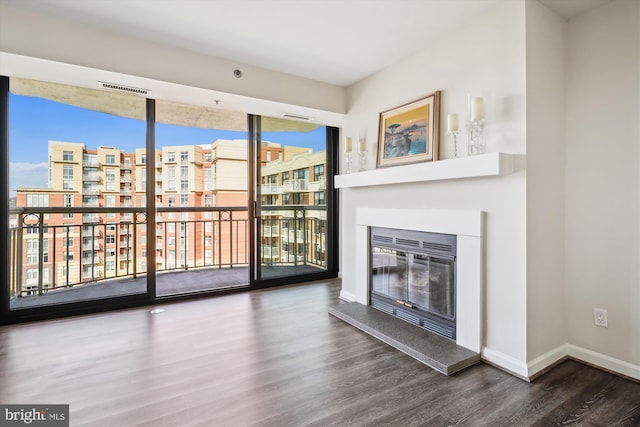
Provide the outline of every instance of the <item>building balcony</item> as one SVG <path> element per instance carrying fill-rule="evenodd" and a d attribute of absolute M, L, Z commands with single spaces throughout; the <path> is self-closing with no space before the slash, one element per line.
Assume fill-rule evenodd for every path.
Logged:
<path fill-rule="evenodd" d="M 186 291 L 196 289 L 198 285 L 174 275 L 171 283 L 160 286 L 161 278 L 170 271 L 188 276 L 195 269 L 212 269 L 212 274 L 226 269 L 233 270 L 235 277 L 249 265 L 246 235 L 249 225 L 246 207 L 204 208 L 200 207 L 158 208 L 160 214 L 171 212 L 207 213 L 208 218 L 200 220 L 159 220 L 156 233 L 161 237 L 164 233 L 180 235 L 171 246 L 156 242 L 146 228 L 147 224 L 138 220 L 144 217 L 144 208 L 49 208 L 11 208 L 10 215 L 14 218 L 10 233 L 9 293 L 16 306 L 47 304 L 49 300 L 58 302 L 74 295 L 94 295 L 97 299 L 116 291 L 128 293 L 130 286 L 113 286 L 114 280 L 133 284 L 142 275 L 140 283 L 144 283 L 144 276 L 150 273 L 157 274 L 158 290 L 162 287 L 169 293 L 179 289 Z M 323 240 L 309 231 L 309 241 L 300 240 L 285 247 L 278 237 L 289 218 L 270 213 L 271 222 L 263 231 L 264 239 L 260 246 L 264 248 L 261 258 L 266 272 L 270 267 L 279 272 L 290 267 L 294 272 L 320 271 L 326 267 L 313 261 L 312 254 L 305 253 L 301 248 L 316 248 Z M 49 241 L 47 258 L 40 253 L 35 264 L 28 265 L 31 270 L 47 271 L 48 276 L 39 281 L 31 275 L 27 284 L 25 240 L 34 236 L 33 225 L 25 224 L 24 218 L 63 213 L 81 215 L 86 223 L 71 225 L 46 223 L 47 231 L 42 233 Z M 318 220 L 298 215 L 298 224 L 306 221 L 305 229 L 310 230 Z M 155 254 L 155 264 L 147 263 L 146 255 L 149 251 Z M 115 219 L 127 214 L 132 217 L 133 223 Z M 106 224 L 100 223 L 100 217 L 115 216 Z M 77 253 L 80 248 L 81 254 L 66 260 L 65 254 Z M 28 298 L 44 298 L 40 302 L 23 299 Z M 288 249 L 288 257 L 282 257 L 283 249 Z M 45 221 L 40 221 L 36 227 L 44 228 Z M 305 233 L 301 231 L 296 236 L 304 239 Z M 140 236 L 148 236 L 145 246 Z M 88 281 L 92 283 L 90 290 L 84 286 Z M 287 211 L 287 207 L 279 207 L 278 212 Z M 156 253 L 156 247 L 163 250 L 161 254 Z M 75 239 L 62 239 L 67 236 L 75 236 Z M 61 288 L 66 291 L 55 296 Z M 124 239 L 135 234 L 139 237 Z M 74 294 L 75 288 L 83 292 Z M 94 236 L 89 242 L 84 238 Z M 106 286 L 95 286 L 104 282 Z M 54 246 L 51 239 L 57 239 Z M 118 247 L 116 254 L 111 251 Z"/>
<path fill-rule="evenodd" d="M 83 223 L 100 223 L 102 220 L 99 214 L 83 214 L 82 219 Z"/>
<path fill-rule="evenodd" d="M 99 227 L 95 226 L 83 226 L 82 229 L 82 236 L 86 237 L 90 237 L 97 238 L 102 237 L 102 231 Z"/>
<path fill-rule="evenodd" d="M 101 244 L 97 241 L 96 241 L 92 243 L 86 243 L 82 245 L 82 250 L 85 251 L 97 251 L 101 250 Z"/>
<path fill-rule="evenodd" d="M 263 238 L 264 237 L 279 237 L 282 232 L 282 230 L 280 226 L 274 225 L 272 226 L 262 226 L 261 230 Z"/>
<path fill-rule="evenodd" d="M 326 190 L 326 178 L 322 177 L 320 180 L 309 182 L 309 188 L 308 186 L 309 191 L 314 191 L 314 192 Z"/>
<path fill-rule="evenodd" d="M 298 192 L 302 192 L 309 191 L 309 181 L 306 179 L 292 179 L 294 180 L 285 181 L 282 186 L 282 191 L 285 193 Z"/>
<path fill-rule="evenodd" d="M 276 183 L 266 183 L 261 185 L 260 190 L 261 188 L 261 194 L 264 195 L 278 194 L 282 194 L 282 190 L 281 186 Z"/>
<path fill-rule="evenodd" d="M 93 195 L 97 196 L 101 194 L 101 190 L 97 188 L 91 187 L 93 188 L 84 188 L 82 189 L 82 193 L 85 195 Z"/>
<path fill-rule="evenodd" d="M 102 265 L 103 261 L 101 257 L 96 256 L 94 257 L 82 257 L 82 264 L 85 265 Z"/>
<path fill-rule="evenodd" d="M 132 169 L 132 165 L 131 164 L 121 163 L 120 166 L 121 169 L 126 170 L 130 170 Z"/>
<path fill-rule="evenodd" d="M 280 258 L 279 248 L 277 247 L 267 246 L 263 245 L 261 249 L 262 250 L 261 254 L 261 258 L 263 259 L 276 260 Z"/>
<path fill-rule="evenodd" d="M 287 241 L 292 243 L 295 242 L 300 242 L 304 241 L 305 237 L 305 235 L 304 230 L 289 230 L 288 233 L 283 234 L 289 239 Z"/>
<path fill-rule="evenodd" d="M 82 180 L 85 182 L 100 182 L 100 178 L 98 174 L 96 173 L 88 173 L 82 175 Z"/>
<path fill-rule="evenodd" d="M 100 167 L 100 163 L 98 159 L 83 159 L 82 165 L 84 166 L 82 167 L 93 167 L 95 168 Z"/>

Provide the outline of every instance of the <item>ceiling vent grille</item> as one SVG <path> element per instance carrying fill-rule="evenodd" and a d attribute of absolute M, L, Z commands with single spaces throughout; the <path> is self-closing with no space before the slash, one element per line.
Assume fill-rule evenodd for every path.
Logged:
<path fill-rule="evenodd" d="M 284 113 L 282 116 L 282 117 L 287 118 L 298 120 L 308 121 L 313 120 L 309 117 L 307 117 L 289 113 Z"/>
<path fill-rule="evenodd" d="M 101 88 L 115 91 L 131 93 L 139 95 L 147 95 L 151 90 L 140 88 L 132 87 L 114 83 L 102 82 L 98 82 L 98 86 Z"/>

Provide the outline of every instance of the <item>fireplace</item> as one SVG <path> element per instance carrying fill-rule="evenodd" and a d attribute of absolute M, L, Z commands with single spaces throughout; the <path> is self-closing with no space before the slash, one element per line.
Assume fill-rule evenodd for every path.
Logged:
<path fill-rule="evenodd" d="M 375 308 L 413 324 L 454 340 L 456 339 L 456 263 L 457 235 L 395 229 L 379 227 L 370 227 L 370 305 Z"/>
<path fill-rule="evenodd" d="M 419 232 L 436 233 L 456 236 L 455 275 L 455 343 L 479 354 L 481 350 L 483 322 L 482 318 L 483 244 L 485 229 L 485 213 L 481 211 L 467 210 L 403 209 L 392 208 L 358 208 L 356 211 L 353 268 L 344 270 L 343 283 L 350 283 L 350 289 L 343 288 L 340 295 L 343 300 L 356 302 L 370 307 L 371 299 L 372 260 L 371 253 L 371 228 L 378 227 L 399 230 L 411 230 Z"/>

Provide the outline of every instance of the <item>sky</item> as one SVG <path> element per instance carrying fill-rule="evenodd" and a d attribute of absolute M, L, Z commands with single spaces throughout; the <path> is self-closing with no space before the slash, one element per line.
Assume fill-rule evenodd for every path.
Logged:
<path fill-rule="evenodd" d="M 132 152 L 137 148 L 143 148 L 145 144 L 146 125 L 144 121 L 105 114 L 35 97 L 11 94 L 9 102 L 9 114 L 10 196 L 14 197 L 16 187 L 47 187 L 47 152 L 49 140 L 82 143 L 89 149 L 94 149 L 101 145 L 117 147 L 125 152 Z M 156 146 L 208 144 L 218 139 L 247 139 L 246 132 L 190 128 L 172 125 L 156 124 Z M 262 134 L 262 140 L 288 145 L 308 147 L 316 151 L 324 150 L 326 138 L 324 126 L 316 130 L 304 133 L 298 132 L 274 132 Z"/>

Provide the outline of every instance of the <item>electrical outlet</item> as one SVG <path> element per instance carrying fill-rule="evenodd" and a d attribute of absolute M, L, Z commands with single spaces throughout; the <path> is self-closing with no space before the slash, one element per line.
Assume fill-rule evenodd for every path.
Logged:
<path fill-rule="evenodd" d="M 597 326 L 604 327 L 604 328 L 608 327 L 607 313 L 607 309 L 598 308 L 594 308 L 594 324 Z"/>

